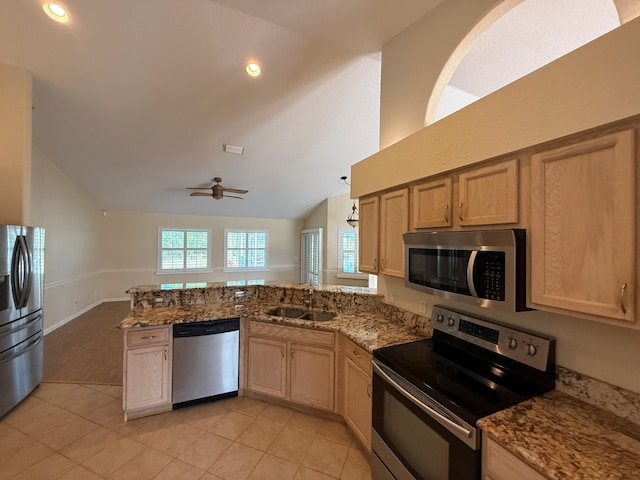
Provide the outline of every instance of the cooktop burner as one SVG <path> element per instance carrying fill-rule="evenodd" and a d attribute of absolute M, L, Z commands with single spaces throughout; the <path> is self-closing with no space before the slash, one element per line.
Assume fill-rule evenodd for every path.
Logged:
<path fill-rule="evenodd" d="M 432 320 L 434 327 L 434 337 L 427 339 L 378 349 L 373 352 L 374 359 L 384 365 L 458 416 L 474 425 L 478 419 L 554 388 L 555 367 L 554 362 L 554 341 L 540 336 L 436 306 Z"/>

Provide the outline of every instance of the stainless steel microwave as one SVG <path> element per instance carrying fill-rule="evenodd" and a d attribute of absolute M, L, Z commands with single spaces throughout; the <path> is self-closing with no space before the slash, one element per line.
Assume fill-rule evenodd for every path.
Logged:
<path fill-rule="evenodd" d="M 522 229 L 502 230 L 427 232 L 413 232 L 404 234 L 405 256 L 405 286 L 433 295 L 478 306 L 503 310 L 512 312 L 526 310 L 526 231 Z"/>

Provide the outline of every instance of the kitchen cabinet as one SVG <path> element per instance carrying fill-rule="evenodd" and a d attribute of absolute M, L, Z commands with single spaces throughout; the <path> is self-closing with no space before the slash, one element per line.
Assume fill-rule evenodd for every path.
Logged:
<path fill-rule="evenodd" d="M 456 216 L 461 226 L 471 226 L 518 223 L 518 158 L 489 164 L 461 171 L 458 175 L 458 200 Z"/>
<path fill-rule="evenodd" d="M 140 328 L 129 329 L 125 332 L 124 340 L 123 399 L 123 407 L 125 420 L 172 410 L 171 395 L 171 326 L 166 327 Z"/>
<path fill-rule="evenodd" d="M 404 247 L 402 235 L 409 230 L 409 188 L 402 188 L 378 196 L 364 197 L 359 200 L 359 213 L 360 271 L 374 274 L 379 273 L 400 278 L 404 278 Z"/>
<path fill-rule="evenodd" d="M 351 429 L 354 434 L 369 451 L 371 446 L 372 404 L 372 386 L 371 355 L 366 351 L 345 337 L 341 337 L 342 397 L 342 407 L 341 412 L 346 423 Z"/>
<path fill-rule="evenodd" d="M 325 410 L 335 411 L 335 368 L 334 333 L 330 332 L 270 324 L 250 320 L 250 329 L 247 352 L 247 386 L 249 390 Z"/>
<path fill-rule="evenodd" d="M 413 186 L 411 190 L 412 203 L 411 216 L 411 228 L 414 229 L 438 227 L 450 227 L 452 224 L 452 177 L 451 175 L 425 181 Z"/>
<path fill-rule="evenodd" d="M 495 441 L 484 434 L 483 443 L 482 474 L 483 480 L 511 480 L 515 479 L 522 480 L 547 480 L 547 478 L 530 466 L 509 452 Z"/>
<path fill-rule="evenodd" d="M 359 199 L 359 223 L 358 227 L 359 231 L 359 271 L 374 274 L 378 274 L 378 258 L 379 210 L 379 200 L 378 195 Z"/>
<path fill-rule="evenodd" d="M 408 188 L 404 188 L 383 194 L 380 198 L 380 239 L 379 243 L 380 253 L 380 273 L 395 277 L 404 278 L 404 249 L 403 234 L 409 230 L 409 192 Z"/>
<path fill-rule="evenodd" d="M 531 168 L 531 222 L 529 238 L 531 252 L 530 265 L 530 301 L 534 308 L 590 318 L 635 321 L 634 295 L 636 260 L 636 234 L 635 131 L 625 130 L 532 155 Z"/>

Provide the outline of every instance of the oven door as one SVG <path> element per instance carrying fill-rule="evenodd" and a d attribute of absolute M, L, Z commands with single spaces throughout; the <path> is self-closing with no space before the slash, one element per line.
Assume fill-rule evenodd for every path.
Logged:
<path fill-rule="evenodd" d="M 373 455 L 372 470 L 373 480 L 385 480 L 389 478 L 401 480 L 479 480 L 481 472 L 481 461 L 479 428 L 468 424 L 446 410 L 420 391 L 382 365 L 374 361 L 373 368 L 373 424 L 372 441 Z"/>

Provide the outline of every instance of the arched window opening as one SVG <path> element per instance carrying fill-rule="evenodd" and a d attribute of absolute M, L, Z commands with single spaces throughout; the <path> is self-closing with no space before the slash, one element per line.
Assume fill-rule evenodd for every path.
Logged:
<path fill-rule="evenodd" d="M 620 18 L 613 0 L 527 0 L 519 2 L 481 31 L 473 30 L 461 44 L 458 51 L 454 52 L 437 85 L 427 108 L 425 124 L 432 123 L 454 112 L 536 70 L 619 26 Z M 495 9 L 505 9 L 504 4 Z"/>

